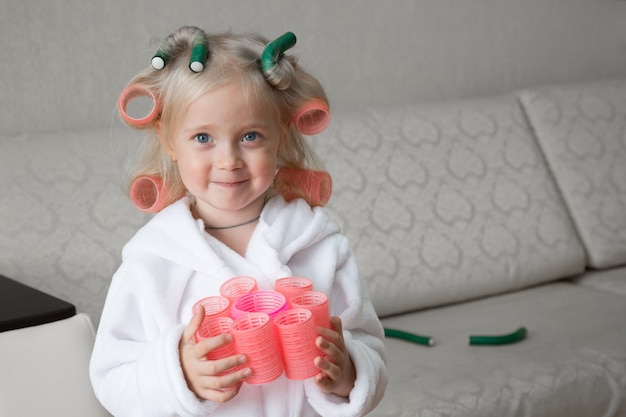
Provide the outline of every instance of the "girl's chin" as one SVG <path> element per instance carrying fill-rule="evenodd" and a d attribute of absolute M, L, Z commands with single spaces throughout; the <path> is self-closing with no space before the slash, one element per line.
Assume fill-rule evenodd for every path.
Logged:
<path fill-rule="evenodd" d="M 265 201 L 265 194 L 251 201 L 231 200 L 221 200 L 213 199 L 209 201 L 200 199 L 196 197 L 195 200 L 195 207 L 199 215 L 200 214 L 204 213 L 212 215 L 224 215 L 228 213 L 248 211 L 252 211 L 257 212 L 261 210 Z"/>

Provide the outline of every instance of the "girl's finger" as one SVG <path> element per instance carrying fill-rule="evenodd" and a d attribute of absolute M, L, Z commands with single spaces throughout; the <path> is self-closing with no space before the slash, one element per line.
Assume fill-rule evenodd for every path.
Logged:
<path fill-rule="evenodd" d="M 235 355 L 227 357 L 213 360 L 206 360 L 201 366 L 200 373 L 206 376 L 213 376 L 225 374 L 230 373 L 238 367 L 242 367 L 247 363 L 247 358 L 243 355 Z"/>
<path fill-rule="evenodd" d="M 188 343 L 195 343 L 195 333 L 200 327 L 204 319 L 205 315 L 205 309 L 199 306 L 195 311 L 189 323 L 186 327 L 183 333 L 183 340 Z"/>
<path fill-rule="evenodd" d="M 228 333 L 224 333 L 219 335 L 210 337 L 199 341 L 196 346 L 198 355 L 203 356 L 209 352 L 225 345 L 232 342 L 232 335 Z"/>
<path fill-rule="evenodd" d="M 315 365 L 322 371 L 320 375 L 329 379 L 335 382 L 341 375 L 341 369 L 335 364 L 321 357 L 317 357 L 315 360 Z"/>
<path fill-rule="evenodd" d="M 337 359 L 342 353 L 342 352 L 333 341 L 330 341 L 322 336 L 318 336 L 315 341 L 316 347 L 321 351 L 329 358 L 333 361 Z"/>

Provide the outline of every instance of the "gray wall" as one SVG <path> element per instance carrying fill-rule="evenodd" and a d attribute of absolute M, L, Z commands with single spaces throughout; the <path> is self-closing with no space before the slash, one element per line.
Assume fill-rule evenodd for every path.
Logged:
<path fill-rule="evenodd" d="M 201 0 L 169 1 L 159 0 L 0 0 L 0 133 L 107 127 L 116 119 L 115 106 L 117 95 L 129 79 L 147 64 L 160 39 L 181 25 L 194 24 L 210 30 L 258 31 L 271 38 L 289 30 L 296 32 L 300 42 L 295 50 L 304 65 L 320 78 L 327 88 L 335 110 L 402 103 L 488 95 L 541 84 L 579 81 L 596 78 L 609 78 L 626 75 L 626 0 L 395 0 L 391 1 L 331 0 L 253 0 L 231 1 Z"/>

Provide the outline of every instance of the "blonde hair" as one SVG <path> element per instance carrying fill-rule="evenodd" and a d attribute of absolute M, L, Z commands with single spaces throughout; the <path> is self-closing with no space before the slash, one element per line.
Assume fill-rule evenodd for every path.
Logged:
<path fill-rule="evenodd" d="M 293 56 L 281 55 L 271 73 L 264 75 L 259 65 L 260 57 L 269 40 L 257 35 L 240 35 L 225 33 L 209 35 L 197 27 L 186 26 L 167 36 L 160 49 L 168 58 L 165 68 L 158 70 L 149 68 L 138 74 L 129 82 L 129 86 L 140 85 L 151 90 L 158 99 L 158 116 L 148 123 L 131 127 L 148 130 L 141 147 L 130 180 L 147 175 L 159 176 L 163 182 L 163 188 L 167 190 L 169 204 L 186 192 L 175 163 L 171 159 L 167 151 L 167 139 L 171 130 L 194 100 L 231 82 L 239 82 L 243 92 L 265 101 L 270 108 L 274 109 L 277 120 L 284 125 L 289 125 L 288 135 L 280 146 L 277 161 L 277 168 L 320 169 L 320 164 L 303 136 L 291 121 L 304 105 L 314 99 L 320 100 L 328 106 L 328 100 L 320 83 L 300 67 Z M 203 71 L 196 73 L 189 69 L 189 62 L 194 41 L 202 37 L 206 39 L 208 47 L 208 57 Z M 273 186 L 269 191 L 270 195 L 277 193 Z"/>

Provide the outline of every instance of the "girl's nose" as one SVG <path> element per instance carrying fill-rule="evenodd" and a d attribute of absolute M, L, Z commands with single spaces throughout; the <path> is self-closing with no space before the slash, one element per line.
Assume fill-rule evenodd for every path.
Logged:
<path fill-rule="evenodd" d="M 238 168 L 242 166 L 242 161 L 240 155 L 239 148 L 235 145 L 229 143 L 225 143 L 221 145 L 223 146 L 218 146 L 216 150 L 216 155 L 214 165 L 219 169 L 230 170 Z"/>

